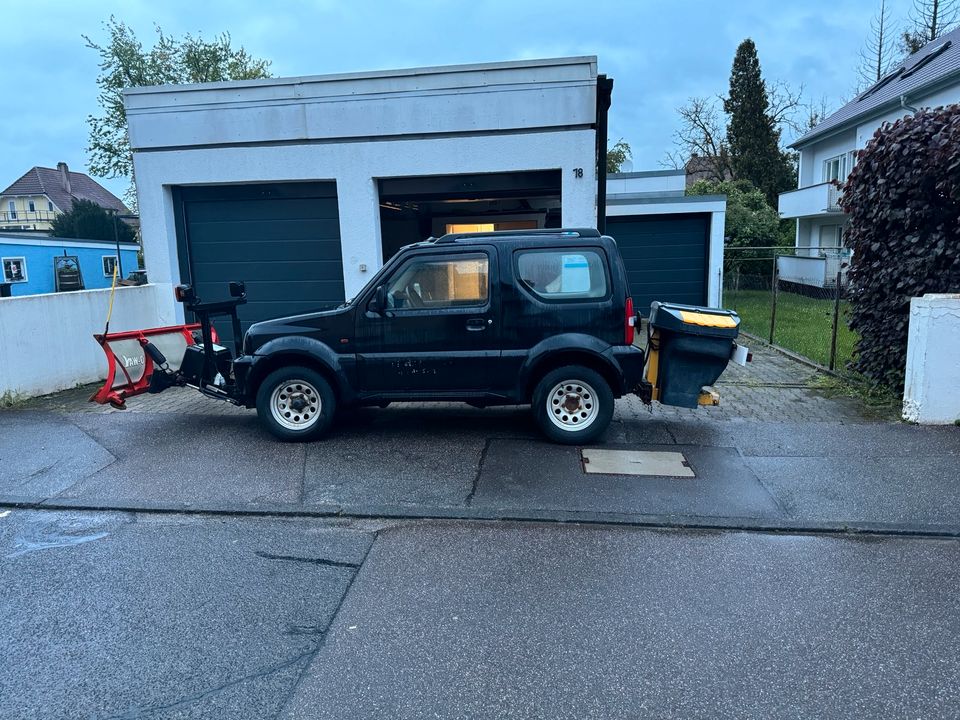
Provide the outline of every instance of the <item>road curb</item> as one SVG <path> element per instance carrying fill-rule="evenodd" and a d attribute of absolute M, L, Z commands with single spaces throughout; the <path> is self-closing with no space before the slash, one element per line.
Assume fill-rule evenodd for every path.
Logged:
<path fill-rule="evenodd" d="M 66 500 L 46 501 L 13 496 L 0 497 L 0 509 L 95 512 L 124 512 L 154 514 L 310 519 L 405 520 L 413 521 L 430 520 L 491 521 L 521 523 L 581 524 L 676 530 L 735 531 L 772 534 L 917 537 L 922 538 L 960 538 L 960 526 L 928 525 L 858 521 L 817 521 L 767 518 L 624 514 L 577 511 L 535 510 L 522 512 L 514 509 L 461 507 L 414 507 L 383 505 L 322 505 L 310 506 L 277 504 L 256 506 L 216 504 L 203 506 L 187 503 L 157 502 L 96 503 L 85 500 Z"/>

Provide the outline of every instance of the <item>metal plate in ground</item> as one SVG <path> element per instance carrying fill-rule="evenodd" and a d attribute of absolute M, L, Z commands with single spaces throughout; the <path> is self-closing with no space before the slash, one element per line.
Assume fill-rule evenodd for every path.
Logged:
<path fill-rule="evenodd" d="M 581 454 L 585 473 L 690 478 L 696 477 L 683 454 L 678 452 L 593 449 L 582 449 Z"/>

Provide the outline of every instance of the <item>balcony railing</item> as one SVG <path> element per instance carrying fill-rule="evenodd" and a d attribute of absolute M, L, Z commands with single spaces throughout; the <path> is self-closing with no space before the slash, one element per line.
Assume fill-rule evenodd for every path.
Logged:
<path fill-rule="evenodd" d="M 814 217 L 822 215 L 843 214 L 838 202 L 843 192 L 831 182 L 827 182 L 805 187 L 793 191 L 780 194 L 779 199 L 779 211 L 781 216 L 785 218 L 791 218 Z"/>
<path fill-rule="evenodd" d="M 0 211 L 0 223 L 8 223 L 13 222 L 18 223 L 41 222 L 50 222 L 56 217 L 57 213 L 52 211 Z"/>

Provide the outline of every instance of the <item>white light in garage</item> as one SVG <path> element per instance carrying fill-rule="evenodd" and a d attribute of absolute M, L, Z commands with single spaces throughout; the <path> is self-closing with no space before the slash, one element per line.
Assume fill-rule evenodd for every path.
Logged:
<path fill-rule="evenodd" d="M 457 224 L 449 223 L 446 226 L 446 233 L 464 233 L 487 232 L 495 231 L 495 223 L 489 223 Z"/>

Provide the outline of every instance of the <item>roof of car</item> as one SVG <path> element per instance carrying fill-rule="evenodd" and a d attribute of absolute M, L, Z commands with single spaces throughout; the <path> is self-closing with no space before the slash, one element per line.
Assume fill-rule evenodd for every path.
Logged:
<path fill-rule="evenodd" d="M 444 235 L 439 238 L 429 238 L 426 243 L 437 245 L 455 243 L 470 244 L 503 241 L 515 241 L 532 240 L 541 241 L 545 239 L 561 241 L 574 241 L 585 238 L 596 239 L 603 237 L 598 230 L 591 228 L 556 228 L 554 229 L 537 229 L 502 231 L 495 231 L 468 233 L 453 233 Z"/>

